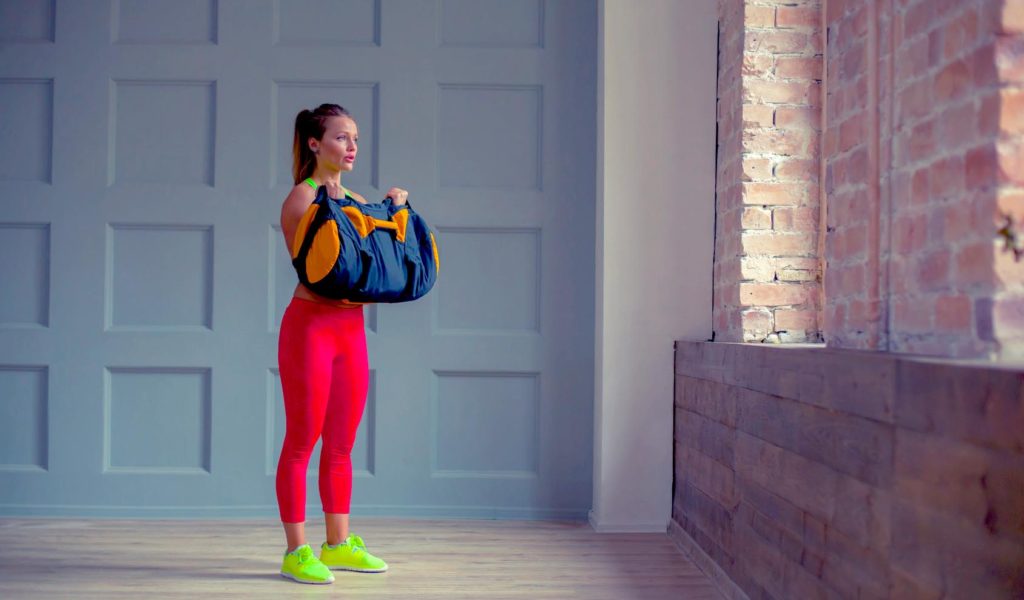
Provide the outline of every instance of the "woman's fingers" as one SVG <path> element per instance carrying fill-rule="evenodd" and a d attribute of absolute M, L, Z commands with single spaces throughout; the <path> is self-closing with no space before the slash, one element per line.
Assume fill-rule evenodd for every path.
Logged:
<path fill-rule="evenodd" d="M 408 191 L 397 187 L 393 187 L 388 191 L 387 196 L 392 198 L 394 205 L 401 205 L 406 203 L 408 195 Z"/>

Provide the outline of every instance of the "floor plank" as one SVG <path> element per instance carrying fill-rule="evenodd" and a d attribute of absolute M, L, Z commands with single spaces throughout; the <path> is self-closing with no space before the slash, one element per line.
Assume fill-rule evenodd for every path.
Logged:
<path fill-rule="evenodd" d="M 0 598 L 202 598 L 219 597 L 270 598 L 315 597 L 444 599 L 554 599 L 722 600 L 722 596 L 665 534 L 599 534 L 584 522 L 386 518 L 353 516 L 350 531 L 363 537 L 369 550 L 389 563 L 389 572 L 378 574 L 336 572 L 334 584 L 321 586 L 296 584 L 278 575 L 285 542 L 279 522 L 264 520 L 147 520 L 16 518 L 0 519 Z M 308 540 L 316 552 L 324 538 L 322 518 L 307 523 Z"/>

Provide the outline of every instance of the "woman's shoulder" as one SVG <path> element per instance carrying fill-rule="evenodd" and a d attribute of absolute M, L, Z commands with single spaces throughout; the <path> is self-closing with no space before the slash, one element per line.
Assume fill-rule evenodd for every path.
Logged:
<path fill-rule="evenodd" d="M 294 185 L 292 189 L 289 192 L 284 201 L 286 204 L 290 202 L 300 202 L 304 201 L 307 203 L 311 202 L 316 196 L 316 190 L 305 182 L 301 182 Z"/>
<path fill-rule="evenodd" d="M 345 188 L 350 196 L 357 201 L 361 203 L 366 204 L 367 202 L 364 197 L 360 194 L 354 191 L 349 188 Z"/>

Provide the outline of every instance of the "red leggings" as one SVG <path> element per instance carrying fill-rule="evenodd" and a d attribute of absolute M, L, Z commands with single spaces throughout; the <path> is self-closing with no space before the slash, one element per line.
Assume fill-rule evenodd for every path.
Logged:
<path fill-rule="evenodd" d="M 293 297 L 283 316 L 279 334 L 278 360 L 286 414 L 286 431 L 276 473 L 276 491 L 282 523 L 296 523 L 305 521 L 306 483 L 307 466 L 317 439 L 323 437 L 319 469 L 319 490 L 324 513 L 349 514 L 352 478 L 351 450 L 365 406 L 368 384 L 368 363 L 362 307 L 342 307 Z"/>

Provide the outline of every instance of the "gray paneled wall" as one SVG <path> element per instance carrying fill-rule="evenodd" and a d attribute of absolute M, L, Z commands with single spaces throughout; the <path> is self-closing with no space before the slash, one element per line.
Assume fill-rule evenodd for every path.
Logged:
<path fill-rule="evenodd" d="M 290 162 L 293 120 L 297 110 L 335 101 L 353 112 L 360 129 L 359 159 L 344 183 L 375 202 L 393 185 L 410 189 L 410 201 L 439 232 L 441 275 L 433 293 L 417 302 L 366 309 L 372 385 L 354 448 L 353 512 L 369 514 L 584 518 L 592 496 L 596 8 L 582 0 L 0 0 L 0 307 L 0 514 L 212 516 L 277 515 L 273 479 L 285 425 L 277 367 L 277 327 L 296 282 L 278 225 L 280 203 L 291 187 Z M 319 449 L 309 462 L 309 512 L 320 511 L 315 478 Z"/>

